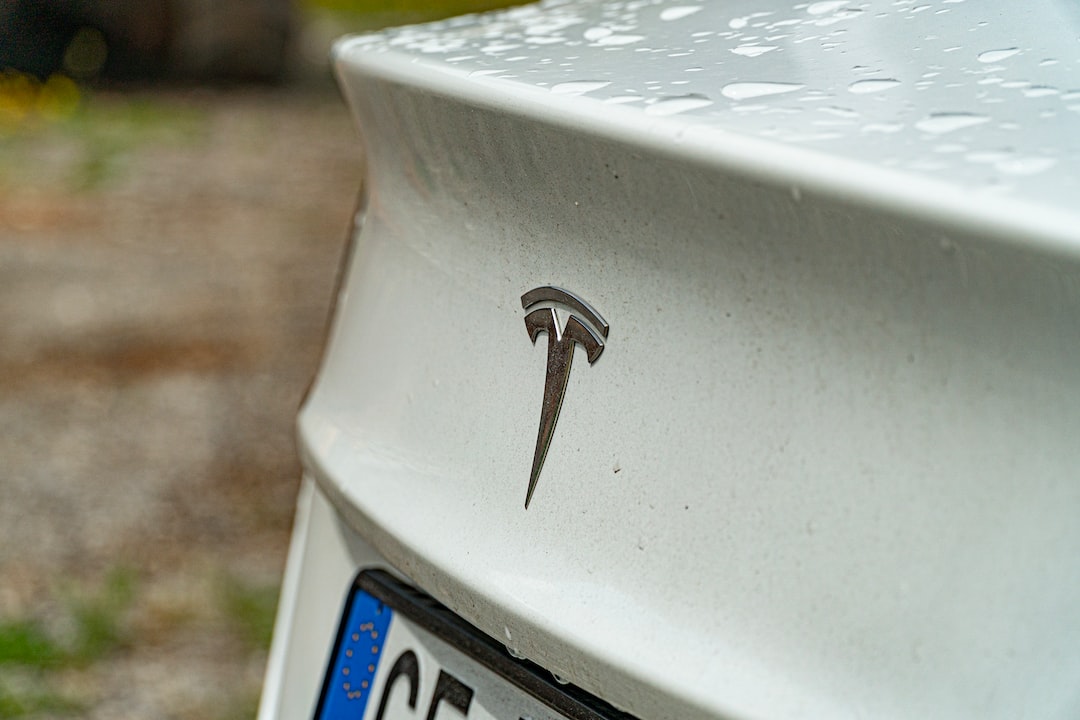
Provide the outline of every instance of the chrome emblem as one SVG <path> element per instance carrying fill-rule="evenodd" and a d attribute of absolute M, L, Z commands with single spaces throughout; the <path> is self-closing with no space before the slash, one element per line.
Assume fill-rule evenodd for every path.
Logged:
<path fill-rule="evenodd" d="M 527 510 L 533 496 L 544 461 L 549 448 L 565 394 L 572 364 L 575 344 L 579 344 L 585 349 L 590 366 L 601 356 L 609 329 L 607 322 L 586 302 L 568 291 L 552 286 L 543 286 L 525 293 L 521 299 L 525 310 L 541 305 L 527 313 L 523 321 L 534 345 L 541 331 L 548 334 L 547 369 L 539 429 L 525 504 Z M 560 325 L 557 308 L 569 313 L 565 325 Z"/>

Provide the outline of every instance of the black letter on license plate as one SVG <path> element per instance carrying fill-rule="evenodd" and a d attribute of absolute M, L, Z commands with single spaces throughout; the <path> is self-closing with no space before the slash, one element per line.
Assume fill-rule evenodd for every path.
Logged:
<path fill-rule="evenodd" d="M 458 709 L 463 715 L 467 716 L 473 695 L 473 690 L 462 683 L 457 679 L 441 670 L 440 671 L 427 716 L 427 720 L 434 720 L 439 703 L 445 700 L 449 704 Z"/>

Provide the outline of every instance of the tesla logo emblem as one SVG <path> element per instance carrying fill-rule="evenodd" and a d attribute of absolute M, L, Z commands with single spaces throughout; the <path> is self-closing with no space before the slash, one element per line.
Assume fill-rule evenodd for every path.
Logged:
<path fill-rule="evenodd" d="M 583 300 L 570 292 L 551 286 L 543 286 L 525 293 L 521 298 L 523 308 L 528 311 L 524 323 L 534 345 L 540 333 L 548 334 L 547 369 L 539 429 L 525 504 L 527 510 L 531 501 L 548 451 L 565 394 L 572 364 L 575 344 L 581 344 L 591 365 L 602 353 L 610 327 L 599 314 Z M 569 314 L 564 325 L 560 325 L 556 308 Z"/>

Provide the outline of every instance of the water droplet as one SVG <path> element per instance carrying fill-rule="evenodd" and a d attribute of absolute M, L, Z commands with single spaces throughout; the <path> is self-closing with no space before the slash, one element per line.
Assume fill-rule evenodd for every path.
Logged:
<path fill-rule="evenodd" d="M 825 113 L 838 117 L 849 119 L 857 118 L 860 114 L 853 109 L 835 106 L 826 106 L 818 108 L 819 111 Z"/>
<path fill-rule="evenodd" d="M 724 86 L 721 91 L 724 96 L 734 100 L 742 100 L 787 93 L 799 90 L 805 87 L 803 84 L 771 82 L 735 82 Z"/>
<path fill-rule="evenodd" d="M 570 681 L 561 676 L 557 674 L 553 673 L 553 677 L 555 681 L 559 684 L 564 685 L 568 685 Z"/>
<path fill-rule="evenodd" d="M 607 28 L 597 27 L 593 27 L 584 31 L 583 36 L 586 40 L 595 41 L 603 38 L 612 35 L 613 31 Z"/>
<path fill-rule="evenodd" d="M 749 15 L 735 18 L 729 21 L 728 26 L 733 29 L 744 29 L 749 25 L 751 20 L 772 15 L 773 11 L 767 11 L 763 12 L 752 13 Z"/>
<path fill-rule="evenodd" d="M 481 52 L 488 54 L 499 54 L 510 50 L 519 48 L 520 44 L 506 43 L 493 43 L 481 48 Z"/>
<path fill-rule="evenodd" d="M 620 46 L 634 43 L 643 40 L 645 36 L 635 35 L 616 35 L 612 34 L 599 39 L 594 43 L 599 46 Z"/>
<path fill-rule="evenodd" d="M 942 134 L 982 124 L 988 122 L 989 118 L 985 116 L 971 113 L 934 113 L 916 123 L 915 127 L 924 132 L 935 134 Z"/>
<path fill-rule="evenodd" d="M 867 94 L 879 92 L 898 86 L 900 82 L 894 79 L 889 78 L 887 79 L 865 79 L 852 82 L 848 87 L 848 91 L 854 94 Z"/>
<path fill-rule="evenodd" d="M 980 63 L 996 63 L 1013 56 L 1020 52 L 1019 48 L 1014 47 L 1002 49 L 991 50 L 980 53 L 977 58 Z"/>
<path fill-rule="evenodd" d="M 1057 161 L 1055 158 L 1039 157 L 1018 157 L 1001 160 L 994 165 L 1000 172 L 1012 175 L 1033 175 L 1044 171 L 1055 165 Z"/>
<path fill-rule="evenodd" d="M 792 198 L 795 202 L 800 202 L 802 198 L 802 193 L 800 188 L 796 186 L 792 186 L 790 189 L 790 193 Z"/>
<path fill-rule="evenodd" d="M 713 101 L 702 95 L 692 94 L 682 96 L 663 98 L 645 108 L 646 115 L 663 116 L 672 115 L 712 105 Z"/>
<path fill-rule="evenodd" d="M 512 641 L 512 634 L 510 629 L 508 626 L 504 626 L 504 631 L 507 641 Z"/>
<path fill-rule="evenodd" d="M 766 112 L 770 106 L 766 104 L 741 104 L 733 108 L 734 113 L 743 114 L 743 115 L 760 112 Z M 779 130 L 775 130 L 773 134 L 779 133 Z M 767 130 L 762 132 L 767 134 Z"/>
<path fill-rule="evenodd" d="M 823 1 L 812 3 L 807 8 L 807 13 L 813 15 L 820 15 L 836 11 L 846 4 L 846 0 L 823 0 Z"/>
<path fill-rule="evenodd" d="M 514 648 L 508 645 L 506 649 L 509 655 L 514 658 L 520 660 L 526 659 L 525 655 Z"/>
<path fill-rule="evenodd" d="M 730 49 L 730 52 L 739 55 L 749 57 L 757 57 L 766 53 L 777 49 L 777 46 L 747 45 Z"/>
<path fill-rule="evenodd" d="M 1059 94 L 1060 92 L 1057 88 L 1046 86 L 1033 86 L 1022 91 L 1024 96 L 1033 98 L 1050 96 Z"/>
<path fill-rule="evenodd" d="M 606 87 L 612 83 L 604 81 L 572 81 L 557 84 L 551 87 L 551 92 L 555 94 L 568 95 L 580 95 Z"/>
<path fill-rule="evenodd" d="M 621 96 L 614 96 L 606 99 L 604 102 L 610 104 L 622 104 L 641 101 L 643 96 L 635 95 L 623 95 Z"/>
<path fill-rule="evenodd" d="M 675 6 L 663 9 L 660 14 L 660 19 L 664 21 L 674 21 L 693 14 L 701 10 L 702 6 Z"/>
<path fill-rule="evenodd" d="M 898 132 L 903 129 L 903 125 L 898 123 L 870 123 L 862 127 L 862 133 L 877 133 L 890 134 Z"/>
<path fill-rule="evenodd" d="M 823 27 L 835 24 L 861 15 L 863 10 L 847 8 L 811 21 L 808 21 L 817 26 Z"/>

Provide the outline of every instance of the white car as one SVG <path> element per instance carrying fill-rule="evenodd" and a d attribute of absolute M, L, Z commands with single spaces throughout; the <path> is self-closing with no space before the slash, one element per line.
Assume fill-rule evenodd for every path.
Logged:
<path fill-rule="evenodd" d="M 334 51 L 339 78 L 360 130 L 368 167 L 325 361 L 298 420 L 305 476 L 260 713 L 261 720 L 380 718 L 671 718 L 1080 718 L 1080 10 L 1071 2 L 996 3 L 956 0 L 778 2 L 665 0 L 567 0 L 341 40 Z"/>

